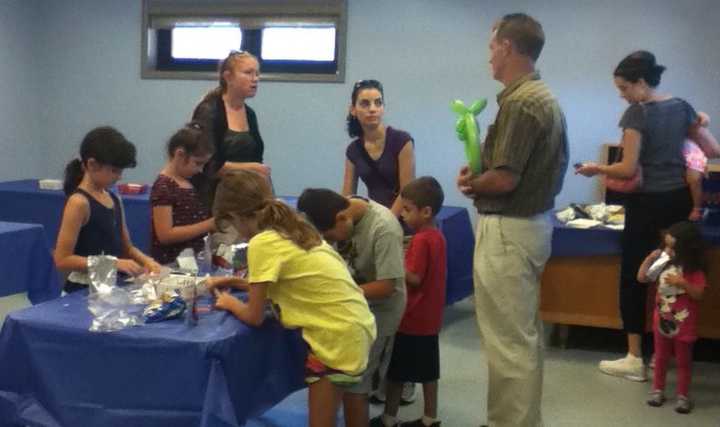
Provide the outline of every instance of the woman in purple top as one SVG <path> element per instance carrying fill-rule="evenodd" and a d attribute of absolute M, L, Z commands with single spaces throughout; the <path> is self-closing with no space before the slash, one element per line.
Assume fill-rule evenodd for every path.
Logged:
<path fill-rule="evenodd" d="M 355 139 L 347 147 L 342 195 L 348 196 L 357 193 L 358 178 L 362 179 L 368 190 L 369 198 L 389 208 L 399 218 L 401 210 L 400 190 L 415 177 L 415 157 L 412 137 L 406 132 L 383 124 L 384 108 L 384 97 L 382 84 L 376 80 L 360 80 L 353 86 L 350 109 L 347 118 L 347 127 L 349 135 Z"/>

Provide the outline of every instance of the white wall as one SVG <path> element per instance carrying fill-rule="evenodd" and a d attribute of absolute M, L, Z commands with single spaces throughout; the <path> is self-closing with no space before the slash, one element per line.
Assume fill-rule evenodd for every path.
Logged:
<path fill-rule="evenodd" d="M 630 51 L 642 48 L 655 52 L 660 62 L 668 67 L 660 89 L 683 97 L 715 118 L 711 130 L 720 135 L 720 120 L 718 27 L 720 8 L 715 0 L 648 0 L 628 1 L 554 0 L 536 1 L 442 0 L 349 0 L 347 79 L 345 84 L 263 82 L 251 105 L 258 113 L 261 131 L 266 142 L 266 161 L 272 166 L 275 186 L 280 194 L 298 194 L 306 185 L 340 188 L 345 144 L 344 121 L 352 83 L 360 78 L 377 78 L 385 84 L 388 124 L 407 130 L 416 138 L 418 174 L 435 175 L 445 187 L 447 204 L 468 205 L 454 188 L 454 176 L 463 159 L 462 147 L 453 134 L 455 116 L 449 111 L 449 102 L 456 97 L 467 101 L 488 96 L 491 106 L 479 117 L 483 131 L 496 112 L 495 95 L 501 88 L 489 75 L 487 43 L 492 22 L 505 13 L 524 11 L 538 18 L 545 28 L 547 42 L 538 67 L 561 101 L 568 119 L 572 162 L 598 158 L 600 144 L 618 138 L 617 120 L 625 107 L 612 84 L 612 72 L 617 63 Z M 47 120 L 23 122 L 37 127 L 49 153 L 46 176 L 58 176 L 65 162 L 74 156 L 80 139 L 88 129 L 101 124 L 115 125 L 139 146 L 140 166 L 126 173 L 128 179 L 150 182 L 163 164 L 163 141 L 187 119 L 195 103 L 215 82 L 203 81 L 140 80 L 141 0 L 39 0 L 35 4 L 45 23 L 40 32 L 14 36 L 24 43 L 24 37 L 40 37 L 39 54 L 29 58 L 40 66 L 41 86 L 23 75 L 24 90 L 34 91 L 42 101 L 40 110 Z M 594 199 L 595 181 L 568 175 L 558 205 Z M 39 169 L 10 166 L 0 171 L 0 179 L 10 179 Z M 11 2 L 17 20 L 26 19 L 27 7 Z M 2 100 L 0 112 L 12 110 L 13 101 Z M 22 49 L 13 49 L 21 63 L 29 61 Z M 25 156 L 27 151 L 18 151 L 14 156 Z"/>
<path fill-rule="evenodd" d="M 35 0 L 0 0 L 0 87 L 0 180 L 27 178 L 40 175 L 47 165 L 45 152 L 47 147 L 42 138 L 46 134 L 39 129 L 44 125 L 45 120 L 38 107 L 45 101 L 40 98 L 40 74 L 37 68 L 40 59 L 38 42 L 33 31 L 38 4 Z"/>

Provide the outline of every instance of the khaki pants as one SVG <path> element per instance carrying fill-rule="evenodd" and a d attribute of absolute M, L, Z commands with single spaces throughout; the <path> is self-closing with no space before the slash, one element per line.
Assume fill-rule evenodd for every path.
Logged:
<path fill-rule="evenodd" d="M 548 212 L 533 217 L 521 218 L 496 215 L 479 215 L 477 224 L 474 262 L 475 307 L 481 337 L 488 360 L 488 424 L 492 427 L 535 427 L 543 425 L 541 411 L 543 372 L 543 337 L 539 311 L 540 278 L 551 251 L 552 225 Z"/>

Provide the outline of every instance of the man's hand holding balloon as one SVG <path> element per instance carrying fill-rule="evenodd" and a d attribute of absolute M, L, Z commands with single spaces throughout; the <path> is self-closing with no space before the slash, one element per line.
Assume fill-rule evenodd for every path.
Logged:
<path fill-rule="evenodd" d="M 475 118 L 479 113 L 483 111 L 487 104 L 487 99 L 479 99 L 474 102 L 467 108 L 461 100 L 454 100 L 451 104 L 451 109 L 459 116 L 456 122 L 456 133 L 460 141 L 464 143 L 465 152 L 470 170 L 473 174 L 479 173 L 481 168 L 480 155 L 480 145 L 478 141 L 478 126 Z"/>

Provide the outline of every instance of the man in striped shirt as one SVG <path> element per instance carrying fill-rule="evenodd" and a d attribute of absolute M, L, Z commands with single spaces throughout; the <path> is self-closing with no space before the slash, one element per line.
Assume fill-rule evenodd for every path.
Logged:
<path fill-rule="evenodd" d="M 478 212 L 474 266 L 476 314 L 488 362 L 488 421 L 491 426 L 542 426 L 541 406 L 543 369 L 543 337 L 539 309 L 540 278 L 551 251 L 552 222 L 550 217 L 556 195 L 560 192 L 569 159 L 565 119 L 558 103 L 534 67 L 544 44 L 544 35 L 541 25 L 531 17 L 523 14 L 505 15 L 495 24 L 489 46 L 493 78 L 506 86 L 497 97 L 499 108 L 494 124 L 490 126 L 482 151 L 482 166 L 480 174 L 474 175 L 465 166 L 459 173 L 457 183 L 459 190 L 473 200 Z"/>

